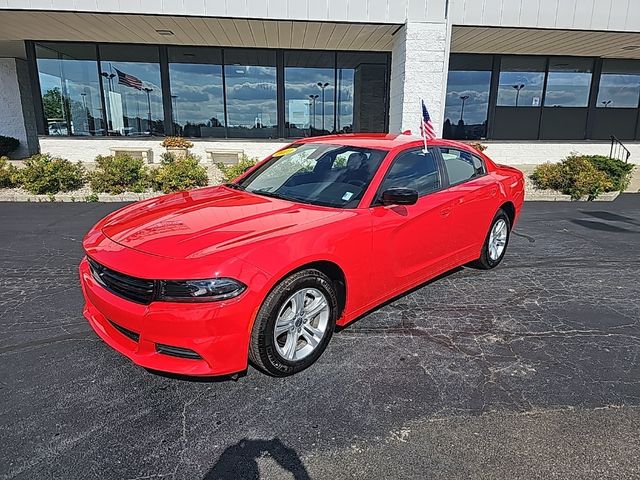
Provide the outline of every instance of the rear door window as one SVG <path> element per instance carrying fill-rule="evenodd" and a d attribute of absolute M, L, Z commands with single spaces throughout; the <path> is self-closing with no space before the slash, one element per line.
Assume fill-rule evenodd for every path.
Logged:
<path fill-rule="evenodd" d="M 450 185 L 454 185 L 459 184 L 486 174 L 486 167 L 483 160 L 477 156 L 469 152 L 464 150 L 446 147 L 440 147 L 442 157 L 444 166 L 447 173 Z"/>

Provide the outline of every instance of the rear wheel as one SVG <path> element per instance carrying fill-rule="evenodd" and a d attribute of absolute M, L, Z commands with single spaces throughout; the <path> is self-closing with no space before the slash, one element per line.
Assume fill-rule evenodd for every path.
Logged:
<path fill-rule="evenodd" d="M 337 297 L 332 282 L 324 273 L 314 269 L 308 269 L 293 274 L 278 284 L 266 298 L 257 315 L 252 332 L 249 353 L 250 360 L 258 368 L 271 375 L 278 376 L 292 375 L 312 365 L 324 351 L 334 331 L 338 308 Z"/>
<path fill-rule="evenodd" d="M 511 227 L 508 215 L 501 208 L 496 214 L 493 220 L 483 246 L 480 258 L 474 262 L 474 266 L 483 269 L 491 269 L 496 267 L 502 260 L 506 252 L 507 247 L 510 235 L 510 231 Z"/>

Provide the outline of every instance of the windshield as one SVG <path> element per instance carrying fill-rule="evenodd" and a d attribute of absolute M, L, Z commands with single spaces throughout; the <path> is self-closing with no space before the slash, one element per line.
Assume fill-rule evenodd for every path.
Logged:
<path fill-rule="evenodd" d="M 264 164 L 238 183 L 236 187 L 253 193 L 305 203 L 342 208 L 355 208 L 362 197 L 387 152 L 372 149 L 338 145 L 313 143 L 307 144 L 293 145 L 276 153 Z"/>

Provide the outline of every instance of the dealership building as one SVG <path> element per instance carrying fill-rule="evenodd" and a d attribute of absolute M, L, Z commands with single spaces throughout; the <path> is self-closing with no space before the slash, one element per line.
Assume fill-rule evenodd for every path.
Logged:
<path fill-rule="evenodd" d="M 442 137 L 487 143 L 495 160 L 515 164 L 557 161 L 572 152 L 609 154 L 612 135 L 628 146 L 634 162 L 640 162 L 640 7 L 637 0 L 77 0 L 0 0 L 0 134 L 19 138 L 22 147 L 13 154 L 18 159 L 40 151 L 89 162 L 97 155 L 120 151 L 143 152 L 150 160 L 161 152 L 160 138 L 166 134 L 190 137 L 203 161 L 215 160 L 217 153 L 242 152 L 260 157 L 294 139 L 331 133 L 418 131 L 423 99 Z"/>

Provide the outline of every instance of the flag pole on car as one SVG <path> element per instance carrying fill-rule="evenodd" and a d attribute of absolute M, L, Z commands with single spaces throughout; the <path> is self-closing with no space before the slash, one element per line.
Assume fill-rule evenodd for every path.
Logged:
<path fill-rule="evenodd" d="M 424 143 L 424 153 L 427 153 L 428 145 L 428 140 L 432 140 L 436 138 L 436 135 L 432 120 L 425 105 L 424 100 L 421 100 L 422 114 L 421 126 L 420 127 L 421 133 Z"/>

